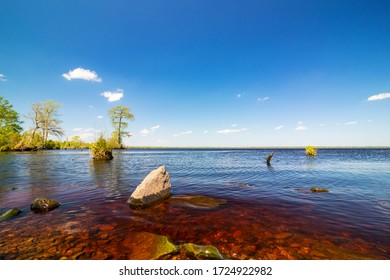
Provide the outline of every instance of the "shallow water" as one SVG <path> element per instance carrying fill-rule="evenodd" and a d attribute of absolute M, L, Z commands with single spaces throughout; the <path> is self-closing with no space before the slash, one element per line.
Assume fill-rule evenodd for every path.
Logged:
<path fill-rule="evenodd" d="M 302 149 L 277 149 L 269 167 L 264 162 L 271 150 L 151 150 L 115 150 L 113 160 L 109 162 L 92 162 L 88 151 L 51 151 L 28 153 L 0 153 L 0 211 L 12 208 L 20 208 L 23 212 L 13 219 L 0 222 L 0 259 L 117 259 L 136 258 L 135 249 L 124 246 L 126 240 L 138 232 L 144 231 L 168 236 L 177 244 L 191 242 L 199 244 L 213 244 L 229 259 L 390 259 L 390 149 L 320 149 L 316 157 L 307 157 Z M 165 165 L 171 177 L 173 197 L 160 205 L 141 211 L 131 210 L 126 203 L 127 198 L 147 174 L 160 165 Z M 174 199 L 183 195 L 199 195 L 227 200 L 225 204 L 213 208 L 194 207 Z M 43 215 L 33 214 L 28 207 L 36 197 L 49 197 L 62 203 L 61 207 Z M 328 188 L 329 193 L 311 193 L 310 187 Z M 168 256 L 177 259 L 183 256 Z"/>

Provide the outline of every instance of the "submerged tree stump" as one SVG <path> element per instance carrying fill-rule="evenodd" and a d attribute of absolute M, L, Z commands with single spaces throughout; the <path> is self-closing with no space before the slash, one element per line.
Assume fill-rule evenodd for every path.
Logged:
<path fill-rule="evenodd" d="M 270 165 L 271 158 L 273 157 L 274 153 L 275 152 L 272 152 L 267 156 L 266 161 L 267 165 Z"/>

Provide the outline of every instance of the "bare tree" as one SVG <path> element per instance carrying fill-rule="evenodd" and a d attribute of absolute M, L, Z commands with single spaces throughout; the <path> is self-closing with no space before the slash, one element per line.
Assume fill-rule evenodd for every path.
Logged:
<path fill-rule="evenodd" d="M 46 142 L 50 134 L 59 137 L 63 136 L 64 134 L 63 130 L 60 125 L 61 121 L 59 118 L 58 110 L 61 105 L 50 100 L 49 101 L 34 103 L 32 106 L 32 113 L 28 117 L 33 121 L 32 133 L 30 143 L 31 145 L 34 140 L 35 134 L 40 130 L 42 134 L 42 145 L 44 149 L 46 146 Z"/>

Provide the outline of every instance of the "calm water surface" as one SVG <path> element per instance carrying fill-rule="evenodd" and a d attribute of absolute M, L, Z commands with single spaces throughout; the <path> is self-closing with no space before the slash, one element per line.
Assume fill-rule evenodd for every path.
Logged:
<path fill-rule="evenodd" d="M 265 165 L 265 159 L 271 150 L 151 150 L 114 151 L 114 160 L 107 162 L 92 162 L 88 151 L 53 151 L 29 153 L 0 153 L 0 211 L 15 207 L 23 211 L 15 218 L 0 223 L 0 259 L 28 259 L 33 258 L 56 259 L 62 258 L 113 259 L 125 259 L 131 257 L 131 248 L 125 249 L 121 245 L 131 232 L 145 231 L 170 236 L 175 243 L 192 242 L 199 244 L 214 244 L 227 258 L 246 259 L 341 259 L 360 258 L 390 259 L 390 149 L 321 149 L 316 157 L 307 157 L 302 149 L 276 150 L 270 166 Z M 161 165 L 165 165 L 171 177 L 174 198 L 183 195 L 197 195 L 226 199 L 226 204 L 210 209 L 184 206 L 177 204 L 171 199 L 158 206 L 142 211 L 131 210 L 126 203 L 128 197 L 147 174 Z M 28 208 L 36 197 L 48 197 L 62 202 L 61 207 L 44 215 L 33 214 Z M 310 187 L 328 188 L 329 193 L 311 193 Z"/>

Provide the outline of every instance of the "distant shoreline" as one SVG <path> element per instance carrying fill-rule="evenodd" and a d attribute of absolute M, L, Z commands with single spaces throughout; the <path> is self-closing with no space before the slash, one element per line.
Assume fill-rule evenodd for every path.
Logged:
<path fill-rule="evenodd" d="M 269 150 L 276 149 L 274 150 L 289 149 L 305 149 L 307 146 L 275 146 L 253 147 L 210 147 L 206 146 L 202 147 L 179 147 L 181 146 L 176 147 L 172 146 L 173 147 L 165 146 L 130 146 L 123 148 L 128 150 L 133 149 L 135 150 L 140 149 L 176 149 L 199 150 Z M 316 149 L 390 149 L 390 146 L 316 146 Z"/>
<path fill-rule="evenodd" d="M 305 150 L 306 146 L 275 146 L 253 147 L 206 147 L 178 147 L 156 146 L 129 146 L 122 149 L 118 149 L 114 148 L 113 151 L 128 150 L 270 150 L 268 151 L 277 150 Z M 336 149 L 365 150 L 363 149 L 369 150 L 390 149 L 390 146 L 316 146 L 315 148 L 318 150 L 338 150 Z M 86 147 L 84 148 L 48 149 L 30 150 L 20 150 L 0 151 L 0 154 L 5 153 L 33 152 L 46 151 L 72 150 L 90 150 Z"/>

